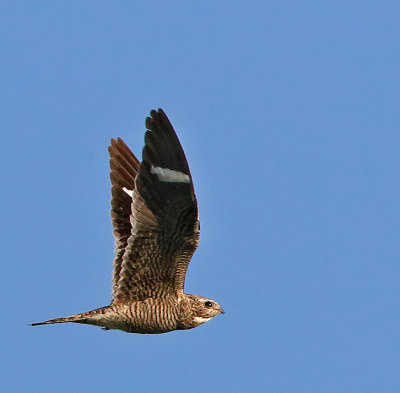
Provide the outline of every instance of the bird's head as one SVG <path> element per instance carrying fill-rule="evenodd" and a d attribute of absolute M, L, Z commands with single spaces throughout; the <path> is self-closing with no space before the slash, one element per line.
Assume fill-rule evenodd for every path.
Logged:
<path fill-rule="evenodd" d="M 219 304 L 215 301 L 211 299 L 199 296 L 191 295 L 191 303 L 193 315 L 193 323 L 197 326 L 206 322 L 217 315 L 225 313 Z"/>

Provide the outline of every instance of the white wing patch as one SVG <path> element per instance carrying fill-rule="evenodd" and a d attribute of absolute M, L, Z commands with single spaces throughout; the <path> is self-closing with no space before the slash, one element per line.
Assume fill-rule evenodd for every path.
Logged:
<path fill-rule="evenodd" d="M 184 173 L 166 168 L 157 167 L 151 166 L 151 172 L 152 174 L 156 174 L 158 178 L 161 182 L 169 182 L 186 183 L 190 183 L 190 179 L 189 175 L 184 174 Z"/>
<path fill-rule="evenodd" d="M 125 187 L 123 187 L 123 191 L 131 197 L 133 197 L 133 190 L 130 190 Z"/>

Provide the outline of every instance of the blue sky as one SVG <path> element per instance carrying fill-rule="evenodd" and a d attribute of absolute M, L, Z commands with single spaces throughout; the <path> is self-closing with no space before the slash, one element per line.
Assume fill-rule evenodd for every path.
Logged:
<path fill-rule="evenodd" d="M 1 62 L 1 220 L 2 275 L 1 372 L 3 392 L 221 392 L 338 393 L 399 392 L 399 281 L 399 178 L 400 4 L 396 1 L 146 1 L 10 1 L 0 2 Z M 176 128 L 190 164 L 199 204 L 202 231 L 200 244 L 188 271 L 185 291 L 217 299 L 227 313 L 194 330 L 157 335 L 134 335 L 77 325 L 29 327 L 28 323 L 105 306 L 110 302 L 113 243 L 109 214 L 108 141 L 121 135 L 138 156 L 142 150 L 145 118 L 152 108 L 163 107 Z"/>

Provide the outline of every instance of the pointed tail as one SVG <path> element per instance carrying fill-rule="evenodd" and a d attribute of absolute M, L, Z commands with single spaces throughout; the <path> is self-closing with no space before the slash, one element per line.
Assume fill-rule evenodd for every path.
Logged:
<path fill-rule="evenodd" d="M 105 313 L 109 308 L 108 306 L 99 308 L 86 312 L 77 314 L 70 316 L 52 319 L 50 320 L 30 324 L 31 326 L 35 326 L 51 324 L 64 323 L 72 322 L 85 324 L 87 323 L 100 326 L 103 326 L 98 317 Z"/>
<path fill-rule="evenodd" d="M 33 326 L 36 326 L 49 324 L 64 323 L 72 322 L 85 323 L 86 319 L 82 314 L 73 315 L 73 316 L 58 318 L 36 323 L 32 323 L 29 325 Z"/>

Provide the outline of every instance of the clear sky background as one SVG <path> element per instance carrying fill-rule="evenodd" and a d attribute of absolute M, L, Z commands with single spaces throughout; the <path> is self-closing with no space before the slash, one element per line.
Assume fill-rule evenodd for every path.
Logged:
<path fill-rule="evenodd" d="M 1 63 L 1 260 L 1 392 L 167 392 L 388 393 L 400 391 L 399 288 L 400 282 L 399 221 L 400 3 L 396 1 L 58 1 L 5 1 L 0 1 Z M 110 191 L 107 148 L 111 137 L 122 136 L 138 156 L 143 146 L 144 121 L 152 108 L 164 108 L 177 131 L 189 161 L 199 202 L 202 239 L 188 271 L 185 291 L 217 299 L 227 313 L 196 329 L 159 335 L 136 335 L 73 324 L 31 327 L 28 323 L 96 308 L 110 303 L 113 244 L 109 214 Z"/>

